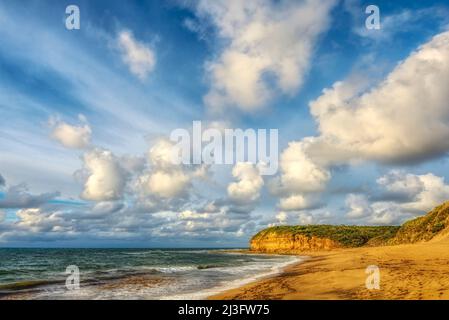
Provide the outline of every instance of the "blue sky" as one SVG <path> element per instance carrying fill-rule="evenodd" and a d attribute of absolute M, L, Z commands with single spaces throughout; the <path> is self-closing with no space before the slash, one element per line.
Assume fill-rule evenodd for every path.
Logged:
<path fill-rule="evenodd" d="M 425 212 L 449 197 L 447 152 L 449 148 L 449 97 L 446 89 L 449 83 L 449 7 L 445 1 L 379 1 L 375 3 L 355 0 L 291 1 L 200 1 L 40 1 L 2 2 L 0 10 L 0 246 L 63 246 L 212 247 L 245 246 L 250 236 L 267 225 L 324 223 L 341 224 L 397 224 Z M 256 167 L 220 165 L 172 167 L 162 161 L 170 132 L 177 128 L 190 128 L 193 120 L 200 120 L 206 126 L 224 128 L 274 128 L 279 130 L 280 171 L 274 176 L 261 176 Z M 65 8 L 71 4 L 80 7 L 80 30 L 67 30 Z M 365 8 L 372 3 L 380 9 L 380 30 L 367 30 Z"/>

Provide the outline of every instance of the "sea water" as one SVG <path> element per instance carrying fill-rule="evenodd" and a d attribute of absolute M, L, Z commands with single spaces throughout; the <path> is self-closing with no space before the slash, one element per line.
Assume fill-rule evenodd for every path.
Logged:
<path fill-rule="evenodd" d="M 281 271 L 283 267 L 301 260 L 302 258 L 291 256 L 248 254 L 220 249 L 24 249 L 0 248 L 0 298 L 37 299 L 200 299 Z M 65 285 L 67 276 L 66 271 L 67 266 L 77 266 L 79 270 L 80 285 L 78 290 L 70 290 Z"/>

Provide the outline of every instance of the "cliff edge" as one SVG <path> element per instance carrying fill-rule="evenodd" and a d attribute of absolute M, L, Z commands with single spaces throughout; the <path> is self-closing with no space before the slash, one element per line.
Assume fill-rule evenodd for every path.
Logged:
<path fill-rule="evenodd" d="M 272 227 L 262 230 L 251 239 L 249 248 L 253 251 L 268 253 L 296 253 L 306 251 L 314 251 L 329 250 L 337 248 L 353 247 L 357 247 L 365 245 L 375 245 L 379 243 L 384 243 L 393 237 L 400 227 L 396 226 L 363 226 L 310 225 L 306 226 L 280 226 Z"/>
<path fill-rule="evenodd" d="M 250 241 L 250 251 L 266 253 L 299 253 L 307 251 L 315 251 L 330 250 L 338 248 L 351 248 L 365 246 L 372 246 L 405 244 L 430 241 L 449 241 L 449 202 L 445 202 L 425 215 L 406 222 L 401 226 L 362 226 L 330 225 L 284 226 L 275 226 L 259 231 Z"/>

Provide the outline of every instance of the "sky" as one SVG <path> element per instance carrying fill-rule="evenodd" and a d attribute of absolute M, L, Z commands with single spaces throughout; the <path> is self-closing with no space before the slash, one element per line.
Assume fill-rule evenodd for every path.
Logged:
<path fill-rule="evenodd" d="M 268 0 L 239 1 L 235 0 L 110 1 L 86 1 L 27 0 L 0 2 L 0 247 L 246 247 L 251 236 L 267 226 L 293 224 L 398 225 L 425 212 L 449 199 L 449 6 L 446 1 Z M 271 175 L 261 175 L 260 167 L 251 163 L 176 165 L 167 157 L 173 145 L 168 136 L 177 128 L 191 130 L 193 121 L 201 121 L 204 128 L 278 129 L 279 135 L 278 173 Z M 79 7 L 80 29 L 67 29 L 68 5 Z M 373 13 L 365 8 L 374 4 L 379 10 L 379 28 L 369 29 L 365 23 Z"/>

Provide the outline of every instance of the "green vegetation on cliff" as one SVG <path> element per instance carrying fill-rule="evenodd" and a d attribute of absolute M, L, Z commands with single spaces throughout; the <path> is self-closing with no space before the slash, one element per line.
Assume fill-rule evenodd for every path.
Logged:
<path fill-rule="evenodd" d="M 265 251 L 276 252 L 276 250 L 284 252 L 289 251 L 297 251 L 313 249 L 332 249 L 332 247 L 349 247 L 372 246 L 401 244 L 412 243 L 423 241 L 428 241 L 434 238 L 438 235 L 438 239 L 449 237 L 449 201 L 431 210 L 425 215 L 409 221 L 400 226 L 357 226 L 335 225 L 279 226 L 271 227 L 261 231 L 251 238 L 251 248 L 261 251 Z M 303 241 L 304 237 L 307 239 L 315 239 L 311 243 Z M 332 240 L 334 244 L 325 243 L 326 239 Z"/>
<path fill-rule="evenodd" d="M 372 243 L 378 245 L 376 244 L 384 243 L 395 236 L 400 227 L 398 226 L 357 226 L 335 225 L 308 225 L 304 226 L 277 226 L 268 228 L 261 231 L 254 236 L 251 241 L 263 240 L 268 234 L 275 234 L 280 237 L 287 236 L 304 235 L 302 236 L 330 239 L 339 243 L 345 247 L 357 247 Z"/>
<path fill-rule="evenodd" d="M 391 244 L 412 243 L 423 241 L 428 241 L 434 237 L 449 226 L 449 202 L 447 202 L 435 208 L 427 214 L 404 223 L 396 235 L 390 242 Z"/>

